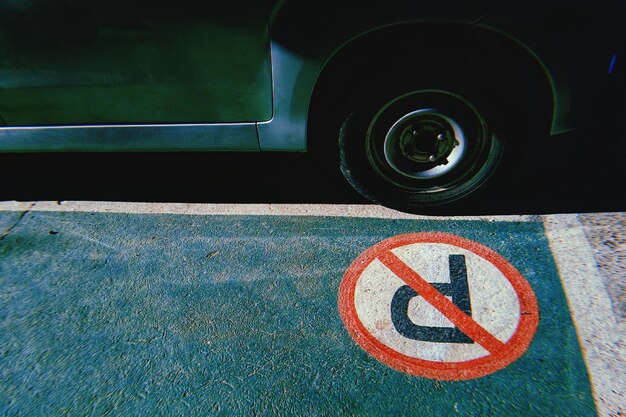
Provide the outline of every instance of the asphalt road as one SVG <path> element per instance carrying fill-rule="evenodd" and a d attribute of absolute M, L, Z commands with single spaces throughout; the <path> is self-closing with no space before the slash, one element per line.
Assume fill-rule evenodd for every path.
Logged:
<path fill-rule="evenodd" d="M 441 218 L 413 216 L 370 205 L 247 205 L 48 202 L 0 204 L 0 362 L 0 413 L 7 415 L 202 415 L 519 415 L 615 416 L 624 414 L 624 371 L 623 248 L 623 214 Z M 472 377 L 472 369 L 452 373 L 452 380 L 432 379 L 378 355 L 356 335 L 341 306 L 340 287 L 363 253 L 386 239 L 413 232 L 442 234 L 471 242 L 453 250 L 456 257 L 463 253 L 474 320 L 496 336 L 506 329 L 506 323 L 536 314 L 522 306 L 515 315 L 516 298 L 536 297 L 539 326 L 524 333 L 530 345 L 516 345 L 518 337 L 495 336 L 515 346 L 514 354 L 506 354 L 477 336 L 474 342 L 488 349 L 497 366 L 477 364 L 479 376 Z M 403 260 L 424 275 L 443 270 L 428 246 Z M 417 338 L 427 356 L 449 355 L 459 361 L 458 351 L 467 344 Z M 531 290 L 514 285 L 513 301 L 498 298 L 509 288 L 497 283 L 498 271 L 510 271 L 508 263 L 519 272 Z M 410 316 L 424 328 L 435 329 L 433 310 L 413 305 L 431 319 Z M 372 329 L 392 329 L 390 320 L 375 321 Z M 476 269 L 487 258 L 501 269 Z M 431 259 L 423 271 L 413 259 Z M 365 323 L 369 315 L 353 300 Z M 387 314 L 388 306 L 371 314 Z"/>

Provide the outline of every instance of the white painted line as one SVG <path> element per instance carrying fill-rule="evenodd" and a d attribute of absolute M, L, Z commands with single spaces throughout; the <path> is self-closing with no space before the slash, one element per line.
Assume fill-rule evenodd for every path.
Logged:
<path fill-rule="evenodd" d="M 218 204 L 184 203 L 147 203 L 125 202 L 90 202 L 70 201 L 54 202 L 56 201 L 28 202 L 5 201 L 0 203 L 0 211 L 26 211 L 29 207 L 33 211 L 77 212 L 99 212 L 145 214 L 174 214 L 197 215 L 246 215 L 317 216 L 371 218 L 387 219 L 446 220 L 507 221 L 516 221 L 520 222 L 539 221 L 538 216 L 515 215 L 509 216 L 469 216 L 443 217 L 415 215 L 404 213 L 376 205 L 342 205 L 320 204 Z"/>
<path fill-rule="evenodd" d="M 544 216 L 545 230 L 555 259 L 571 310 L 592 383 L 594 395 L 599 415 L 605 417 L 623 416 L 626 412 L 626 378 L 625 374 L 626 354 L 624 346 L 625 330 L 617 321 L 611 308 L 611 301 L 597 268 L 592 249 L 587 240 L 582 225 L 575 214 Z"/>

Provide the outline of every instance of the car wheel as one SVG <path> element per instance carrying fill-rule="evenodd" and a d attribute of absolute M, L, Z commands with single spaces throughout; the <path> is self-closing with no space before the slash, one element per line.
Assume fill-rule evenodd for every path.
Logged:
<path fill-rule="evenodd" d="M 355 189 L 372 201 L 401 210 L 415 212 L 425 212 L 434 207 L 450 206 L 482 187 L 495 172 L 504 155 L 505 149 L 504 133 L 502 127 L 506 127 L 507 120 L 497 108 L 473 101 L 468 95 L 447 89 L 424 89 L 371 98 L 363 105 L 351 111 L 341 126 L 339 142 L 341 171 Z"/>

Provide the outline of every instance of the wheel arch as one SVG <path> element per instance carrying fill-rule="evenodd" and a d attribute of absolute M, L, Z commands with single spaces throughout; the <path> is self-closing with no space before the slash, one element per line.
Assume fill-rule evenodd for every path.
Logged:
<path fill-rule="evenodd" d="M 308 108 L 307 138 L 315 138 L 316 125 L 324 115 L 322 110 L 330 105 L 341 108 L 344 102 L 354 99 L 353 95 L 356 91 L 368 87 L 363 83 L 371 81 L 368 77 L 379 74 L 380 64 L 373 63 L 372 58 L 377 56 L 390 57 L 402 47 L 412 46 L 417 50 L 426 51 L 429 44 L 444 51 L 448 48 L 455 50 L 480 49 L 484 55 L 487 50 L 494 63 L 502 63 L 510 59 L 523 64 L 526 71 L 517 68 L 517 73 L 505 73 L 498 81 L 501 87 L 508 87 L 504 84 L 531 83 L 536 90 L 532 92 L 526 88 L 518 88 L 524 94 L 537 94 L 536 101 L 543 119 L 540 123 L 544 123 L 547 132 L 556 115 L 555 102 L 557 91 L 552 75 L 536 54 L 522 43 L 502 32 L 470 24 L 457 22 L 406 22 L 375 28 L 352 38 L 336 48 L 324 63 L 315 82 Z M 451 46 L 448 39 L 455 39 L 455 43 Z M 346 115 L 334 114 L 338 119 Z M 412 44 L 412 40 L 417 40 L 417 45 Z M 354 71 L 365 66 L 363 71 Z"/>

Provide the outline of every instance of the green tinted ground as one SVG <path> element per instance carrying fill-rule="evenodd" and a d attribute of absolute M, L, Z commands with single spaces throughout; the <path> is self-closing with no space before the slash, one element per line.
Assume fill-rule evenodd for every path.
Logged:
<path fill-rule="evenodd" d="M 202 216 L 29 212 L 0 242 L 0 415 L 290 415 L 543 416 L 590 416 L 596 413 L 587 374 L 561 285 L 540 223 L 387 220 L 309 217 Z M 481 379 L 459 382 L 441 382 L 402 374 L 380 363 L 358 347 L 346 332 L 337 310 L 337 291 L 345 270 L 363 250 L 392 235 L 421 231 L 448 231 L 486 245 L 503 255 L 527 278 L 537 295 L 541 317 L 537 333 L 527 353 L 507 368 Z M 18 221 L 15 213 L 1 213 L 2 226 Z"/>

